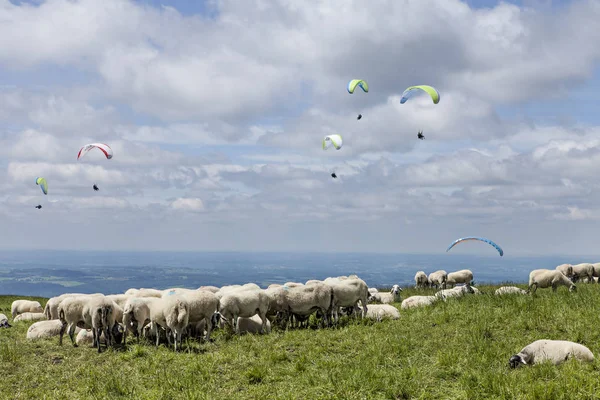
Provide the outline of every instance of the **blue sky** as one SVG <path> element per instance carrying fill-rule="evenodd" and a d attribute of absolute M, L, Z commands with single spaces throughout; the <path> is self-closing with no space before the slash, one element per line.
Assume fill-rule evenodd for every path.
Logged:
<path fill-rule="evenodd" d="M 597 2 L 563 2 L 419 1 L 368 3 L 333 0 L 316 8 L 310 3 L 269 2 L 263 9 L 253 1 L 219 1 L 219 12 L 207 2 L 168 1 L 178 14 L 163 8 L 158 0 L 47 1 L 6 8 L 0 32 L 0 153 L 0 218 L 2 247 L 212 250 L 378 251 L 438 252 L 458 236 L 489 235 L 510 254 L 593 253 L 596 245 L 590 233 L 600 217 L 600 191 L 595 172 L 600 166 L 600 119 L 595 95 L 600 85 L 600 33 L 594 28 L 600 14 Z M 399 97 L 405 85 L 434 83 L 443 94 L 438 105 L 421 95 L 400 106 Z M 109 142 L 116 155 L 111 161 L 94 152 L 77 162 L 74 156 L 83 143 Z M 352 71 L 361 71 L 372 85 L 370 93 L 347 94 L 346 85 Z M 342 133 L 345 146 L 339 151 L 321 151 L 320 144 L 325 134 Z M 34 176 L 46 176 L 52 191 L 44 198 L 31 183 Z M 425 130 L 425 141 L 415 139 L 419 128 Z M 426 29 L 419 21 L 439 21 Z M 100 193 L 90 190 L 92 182 L 100 184 Z M 32 207 L 42 202 L 47 205 L 39 212 Z"/>

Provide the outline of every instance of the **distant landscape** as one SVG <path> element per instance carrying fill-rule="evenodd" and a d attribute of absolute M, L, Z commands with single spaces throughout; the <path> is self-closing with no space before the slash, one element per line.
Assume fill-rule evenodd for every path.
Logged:
<path fill-rule="evenodd" d="M 66 292 L 101 293 L 121 293 L 132 287 L 164 288 L 173 287 L 197 288 L 202 285 L 220 286 L 253 282 L 265 288 L 269 283 L 304 282 L 310 279 L 322 279 L 332 276 L 358 274 L 369 286 L 387 287 L 397 284 L 404 286 L 414 285 L 414 275 L 419 269 L 429 273 L 441 268 L 449 272 L 465 268 L 473 270 L 475 283 L 527 282 L 529 271 L 536 268 L 553 268 L 562 263 L 594 262 L 600 258 L 579 259 L 572 256 L 520 257 L 477 256 L 456 254 L 416 255 L 398 254 L 338 253 L 243 253 L 143 252 L 16 251 L 0 252 L 0 294 L 52 297 Z"/>

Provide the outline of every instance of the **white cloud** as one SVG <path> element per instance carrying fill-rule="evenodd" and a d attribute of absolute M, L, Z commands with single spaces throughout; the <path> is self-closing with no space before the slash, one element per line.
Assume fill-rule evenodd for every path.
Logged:
<path fill-rule="evenodd" d="M 202 200 L 198 198 L 178 198 L 171 203 L 171 207 L 176 210 L 195 211 L 204 211 L 204 204 Z"/>

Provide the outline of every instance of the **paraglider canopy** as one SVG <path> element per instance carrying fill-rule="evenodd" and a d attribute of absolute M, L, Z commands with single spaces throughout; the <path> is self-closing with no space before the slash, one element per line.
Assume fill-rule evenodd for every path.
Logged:
<path fill-rule="evenodd" d="M 354 79 L 350 80 L 347 86 L 347 91 L 351 94 L 353 94 L 357 86 L 361 88 L 364 92 L 368 92 L 369 88 L 367 82 L 363 80 L 357 79 Z"/>
<path fill-rule="evenodd" d="M 440 100 L 440 95 L 438 91 L 434 87 L 426 85 L 418 85 L 416 86 L 412 86 L 407 88 L 403 93 L 401 98 L 400 103 L 403 104 L 410 98 L 418 92 L 423 91 L 429 94 L 432 99 L 434 104 L 438 104 Z"/>
<path fill-rule="evenodd" d="M 46 181 L 45 178 L 41 177 L 36 177 L 36 185 L 39 185 L 42 191 L 46 196 L 48 192 L 48 186 Z"/>
<path fill-rule="evenodd" d="M 103 152 L 107 159 L 111 159 L 113 156 L 113 152 L 111 148 L 106 144 L 98 143 L 90 143 L 92 144 L 87 144 L 82 147 L 79 151 L 77 158 L 78 160 L 86 154 L 91 150 L 95 148 L 96 148 Z"/>
<path fill-rule="evenodd" d="M 501 257 L 502 255 L 503 257 L 503 250 L 497 244 L 490 240 L 485 238 L 477 237 L 466 237 L 464 238 L 460 238 L 455 241 L 447 248 L 446 252 L 447 252 L 453 247 L 457 244 L 464 241 L 468 241 L 475 240 L 484 242 L 489 244 L 493 246 L 497 250 Z"/>
<path fill-rule="evenodd" d="M 336 150 L 340 150 L 343 144 L 343 141 L 341 136 L 337 134 L 332 134 L 334 135 L 329 135 L 325 136 L 323 140 L 322 145 L 323 150 L 327 150 L 329 148 L 333 146 Z"/>

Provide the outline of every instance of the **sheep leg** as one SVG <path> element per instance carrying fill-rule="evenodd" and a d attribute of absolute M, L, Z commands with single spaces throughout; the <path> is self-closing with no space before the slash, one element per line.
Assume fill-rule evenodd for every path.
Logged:
<path fill-rule="evenodd" d="M 69 336 L 71 340 L 74 347 L 78 347 L 78 346 L 75 339 L 75 333 L 76 325 L 75 323 L 71 323 L 69 327 Z"/>
<path fill-rule="evenodd" d="M 261 318 L 262 324 L 259 333 L 262 334 L 266 333 L 266 324 L 267 320 L 266 316 L 266 312 L 264 313 L 260 313 L 259 316 Z"/>
<path fill-rule="evenodd" d="M 102 327 L 97 328 L 93 329 L 95 337 L 97 342 L 96 342 L 98 353 L 102 352 L 101 351 L 100 338 L 102 331 Z M 107 339 L 105 335 L 105 339 L 107 342 Z"/>
<path fill-rule="evenodd" d="M 155 334 L 156 338 L 156 347 L 160 346 L 159 345 L 159 336 L 158 325 L 155 323 L 153 323 L 151 328 L 153 333 Z"/>
<path fill-rule="evenodd" d="M 207 326 L 207 330 L 206 339 L 205 339 L 207 342 L 210 341 L 210 337 L 212 329 L 213 329 L 212 318 L 207 318 L 209 317 L 205 318 L 205 325 Z"/>
<path fill-rule="evenodd" d="M 530 285 L 529 286 L 527 291 L 528 293 L 532 293 L 533 295 L 537 289 L 538 284 L 535 282 Z M 533 291 L 530 290 L 533 288 Z"/>

